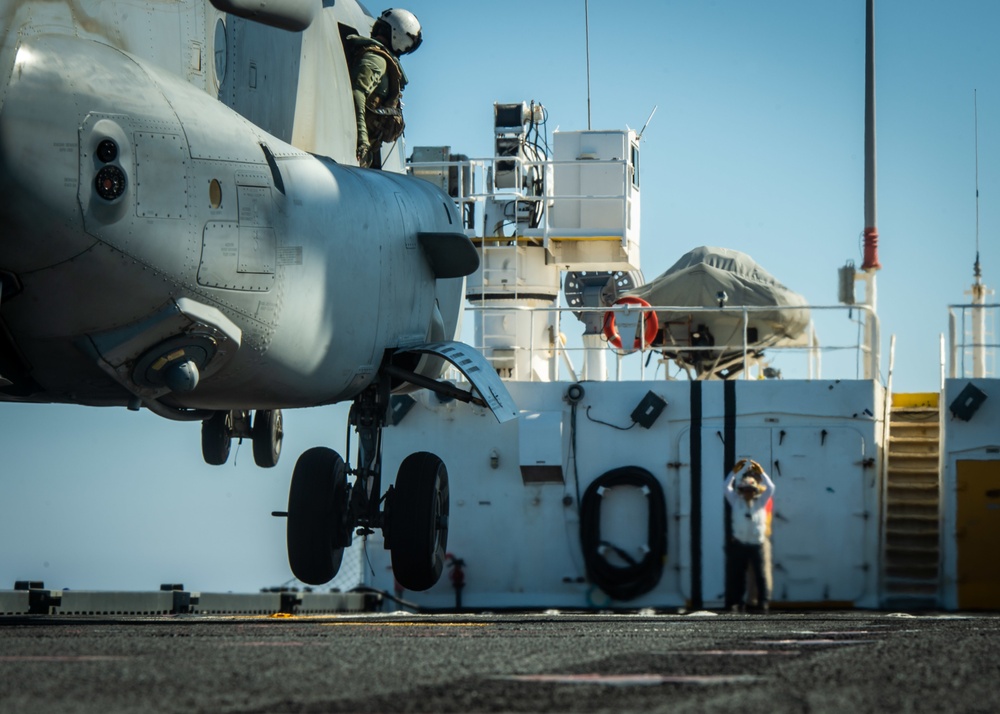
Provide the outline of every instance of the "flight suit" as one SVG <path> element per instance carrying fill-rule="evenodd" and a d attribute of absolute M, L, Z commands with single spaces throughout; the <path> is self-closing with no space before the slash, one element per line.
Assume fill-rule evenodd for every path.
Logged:
<path fill-rule="evenodd" d="M 347 54 L 350 59 L 352 88 L 356 114 L 358 157 L 360 165 L 380 167 L 380 148 L 382 142 L 391 143 L 400 137 L 404 127 L 400 99 L 407 80 L 397 59 L 378 40 L 352 35 L 346 38 Z"/>

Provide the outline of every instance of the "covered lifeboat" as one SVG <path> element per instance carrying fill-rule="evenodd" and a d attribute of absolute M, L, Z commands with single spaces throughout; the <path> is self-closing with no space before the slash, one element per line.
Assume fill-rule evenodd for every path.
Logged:
<path fill-rule="evenodd" d="M 626 292 L 626 296 L 640 298 L 655 308 L 660 328 L 651 346 L 700 378 L 727 378 L 739 371 L 744 362 L 744 351 L 752 358 L 759 358 L 765 348 L 807 346 L 810 314 L 805 298 L 784 286 L 745 253 L 725 248 L 701 246 L 686 253 L 665 272 L 645 285 Z M 688 311 L 686 307 L 700 309 Z"/>

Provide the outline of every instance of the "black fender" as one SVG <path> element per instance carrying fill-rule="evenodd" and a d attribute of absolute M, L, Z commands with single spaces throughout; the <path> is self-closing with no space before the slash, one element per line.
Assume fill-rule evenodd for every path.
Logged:
<path fill-rule="evenodd" d="M 661 580 L 666 557 L 667 535 L 666 504 L 662 485 L 649 471 L 637 466 L 624 466 L 604 473 L 589 485 L 582 498 L 580 509 L 581 542 L 588 579 L 614 599 L 625 601 L 633 599 L 652 590 Z M 601 538 L 600 519 L 603 490 L 623 485 L 633 486 L 646 491 L 648 510 L 648 550 L 642 560 L 636 561 Z M 601 552 L 604 547 L 614 549 L 629 565 L 621 566 L 610 563 Z"/>

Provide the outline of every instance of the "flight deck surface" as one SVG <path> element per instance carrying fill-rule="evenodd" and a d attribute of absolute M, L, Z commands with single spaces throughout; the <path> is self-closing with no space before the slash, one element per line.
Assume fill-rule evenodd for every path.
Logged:
<path fill-rule="evenodd" d="M 634 614 L 526 613 L 438 615 L 387 614 L 234 616 L 188 615 L 125 617 L 14 616 L 0 618 L 0 711 L 7 713 L 48 711 L 71 712 L 715 712 L 992 712 L 1000 708 L 1000 666 L 996 657 L 1000 618 L 994 615 L 928 614 L 916 615 L 854 611 L 789 613 L 767 615 L 638 613 Z"/>

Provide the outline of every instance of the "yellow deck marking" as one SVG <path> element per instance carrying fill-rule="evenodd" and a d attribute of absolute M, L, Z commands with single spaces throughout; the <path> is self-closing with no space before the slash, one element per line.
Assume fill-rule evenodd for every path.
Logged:
<path fill-rule="evenodd" d="M 361 627 L 488 627 L 494 623 L 437 623 L 415 622 L 392 622 L 388 623 L 370 622 L 335 622 L 333 623 L 320 623 L 324 626 L 337 626 L 348 627 L 352 626 Z"/>

